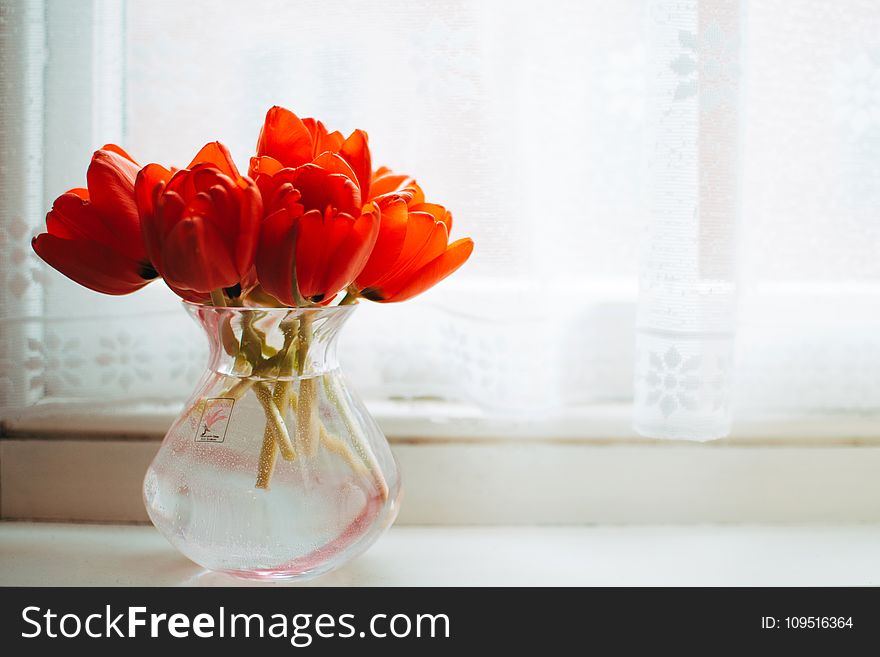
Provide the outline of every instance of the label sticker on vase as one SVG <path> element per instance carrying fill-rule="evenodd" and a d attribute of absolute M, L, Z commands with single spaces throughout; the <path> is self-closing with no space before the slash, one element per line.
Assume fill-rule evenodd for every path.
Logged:
<path fill-rule="evenodd" d="M 195 435 L 195 442 L 223 443 L 235 400 L 231 398 L 209 398 L 205 400 L 205 405 Z"/>

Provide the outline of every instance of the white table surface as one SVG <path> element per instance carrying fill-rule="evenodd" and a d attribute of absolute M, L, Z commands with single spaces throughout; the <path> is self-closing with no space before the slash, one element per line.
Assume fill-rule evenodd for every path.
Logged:
<path fill-rule="evenodd" d="M 312 581 L 308 585 L 368 586 L 489 585 L 801 585 L 880 585 L 880 526 L 872 525 L 804 527 L 746 526 L 596 527 L 395 527 L 366 553 L 342 569 Z M 181 556 L 150 526 L 125 526 L 0 522 L 0 585 L 36 585 L 183 586 L 256 584 L 205 571 Z"/>

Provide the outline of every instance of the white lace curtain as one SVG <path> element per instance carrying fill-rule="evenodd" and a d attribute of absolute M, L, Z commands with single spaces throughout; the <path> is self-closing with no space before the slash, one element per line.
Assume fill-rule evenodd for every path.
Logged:
<path fill-rule="evenodd" d="M 472 401 L 490 414 L 549 417 L 560 407 L 632 402 L 635 428 L 649 436 L 706 439 L 725 435 L 736 420 L 774 414 L 880 413 L 880 4 L 869 0 L 763 0 L 486 2 L 393 0 L 365 4 L 351 0 L 235 3 L 216 0 L 134 2 L 3 0 L 0 215 L 0 402 L 9 414 L 78 399 L 130 402 L 179 400 L 189 392 L 205 354 L 200 338 L 161 284 L 120 300 L 81 290 L 34 259 L 28 241 L 55 195 L 82 182 L 90 151 L 107 141 L 119 141 L 141 162 L 185 163 L 200 145 L 219 136 L 245 167 L 266 108 L 278 103 L 342 130 L 368 129 L 376 161 L 416 174 L 429 196 L 453 209 L 457 235 L 472 235 L 478 248 L 465 270 L 422 298 L 399 306 L 363 306 L 344 336 L 342 360 L 359 389 L 371 398 L 434 398 Z"/>

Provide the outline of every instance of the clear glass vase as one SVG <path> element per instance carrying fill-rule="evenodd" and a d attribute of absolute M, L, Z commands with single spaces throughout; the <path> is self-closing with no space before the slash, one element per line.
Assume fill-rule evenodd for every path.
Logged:
<path fill-rule="evenodd" d="M 385 437 L 358 397 L 349 388 L 336 360 L 336 344 L 340 329 L 356 307 L 344 306 L 309 309 L 269 308 L 218 308 L 184 303 L 187 310 L 204 329 L 210 341 L 210 363 L 196 390 L 167 434 L 144 479 L 144 500 L 153 525 L 184 555 L 205 568 L 251 578 L 303 578 L 327 572 L 366 550 L 397 517 L 400 481 L 398 468 Z"/>

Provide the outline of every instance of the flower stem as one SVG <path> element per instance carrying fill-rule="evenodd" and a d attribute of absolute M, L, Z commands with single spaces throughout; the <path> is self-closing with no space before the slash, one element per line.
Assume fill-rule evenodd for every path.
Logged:
<path fill-rule="evenodd" d="M 329 451 L 338 455 L 344 459 L 353 470 L 363 475 L 369 476 L 369 470 L 363 461 L 358 460 L 344 441 L 330 433 L 322 424 L 319 431 L 321 441 Z"/>
<path fill-rule="evenodd" d="M 255 487 L 268 490 L 277 457 L 277 452 L 275 448 L 275 440 L 269 423 L 265 427 L 263 441 L 260 452 L 258 466 L 257 477 Z"/>
<path fill-rule="evenodd" d="M 298 444 L 306 455 L 313 456 L 317 452 L 319 421 L 317 397 L 317 385 L 315 377 L 304 377 L 308 360 L 308 351 L 311 346 L 312 336 L 312 318 L 310 313 L 306 313 L 301 318 L 299 323 L 298 346 L 296 362 L 296 370 L 299 377 L 299 391 L 296 418 L 296 435 Z"/>
<path fill-rule="evenodd" d="M 340 306 L 349 305 L 356 303 L 359 297 L 359 292 L 351 287 L 346 290 L 346 294 L 339 303 Z"/>
<path fill-rule="evenodd" d="M 226 307 L 227 303 L 226 305 L 224 294 L 222 289 L 211 290 L 210 295 L 212 303 L 215 307 Z"/>
<path fill-rule="evenodd" d="M 242 376 L 252 375 L 260 367 L 263 357 L 264 338 L 253 326 L 259 312 L 254 310 L 243 313 L 241 320 L 241 335 L 238 352 L 235 359 L 234 371 Z"/>
<path fill-rule="evenodd" d="M 278 378 L 275 383 L 272 395 L 272 401 L 279 412 L 285 432 L 288 437 L 287 441 L 282 440 L 278 442 L 282 456 L 289 461 L 294 460 L 296 456 L 284 423 L 288 408 L 291 392 L 291 382 L 285 377 L 290 377 L 294 368 L 293 360 L 296 354 L 295 347 L 297 340 L 293 329 L 282 324 L 282 329 L 285 335 L 285 343 L 281 354 L 281 361 L 278 367 Z"/>
<path fill-rule="evenodd" d="M 265 383 L 257 383 L 255 387 L 255 393 L 263 408 L 266 416 L 267 422 L 259 459 L 256 486 L 260 488 L 268 488 L 276 459 L 276 442 L 285 460 L 293 460 L 296 456 L 281 412 L 276 404 L 273 393 Z"/>
<path fill-rule="evenodd" d="M 354 417 L 351 410 L 343 400 L 343 393 L 336 377 L 326 373 L 323 378 L 325 389 L 330 400 L 337 408 L 350 435 L 355 449 L 358 453 L 368 469 L 372 474 L 383 500 L 387 500 L 389 495 L 389 488 L 376 458 L 358 422 Z"/>
<path fill-rule="evenodd" d="M 330 433 L 322 421 L 319 424 L 319 434 L 321 443 L 331 452 L 341 456 L 349 465 L 354 471 L 369 475 L 369 471 L 363 460 L 358 460 L 356 456 L 345 441 Z M 298 409 L 298 399 L 297 394 L 291 391 L 289 399 L 290 408 L 295 414 Z"/>
<path fill-rule="evenodd" d="M 255 383 L 252 379 L 241 379 L 221 393 L 220 397 L 230 397 L 236 400 L 240 399 Z"/>

